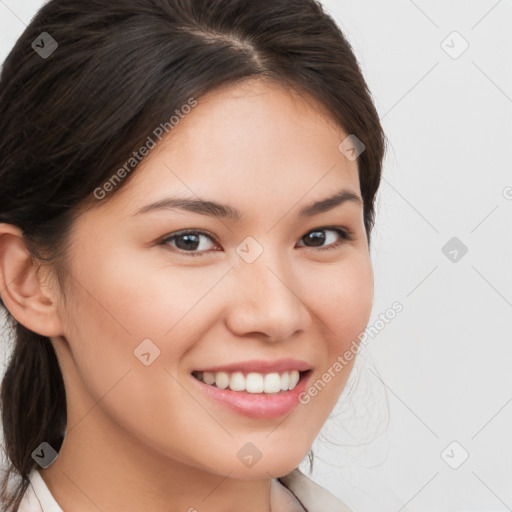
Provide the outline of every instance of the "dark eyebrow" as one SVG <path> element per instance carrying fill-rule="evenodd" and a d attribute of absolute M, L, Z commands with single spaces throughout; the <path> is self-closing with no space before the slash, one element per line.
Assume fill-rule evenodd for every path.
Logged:
<path fill-rule="evenodd" d="M 201 199 L 183 198 L 166 198 L 145 206 L 136 211 L 134 215 L 138 215 L 144 213 L 157 210 L 168 209 L 180 209 L 209 216 L 229 219 L 235 221 L 240 221 L 245 217 L 239 210 L 226 204 Z M 363 201 L 359 195 L 349 190 L 341 190 L 333 196 L 317 201 L 302 208 L 299 213 L 299 218 L 311 217 L 330 210 L 346 202 L 352 202 L 363 206 Z"/>
<path fill-rule="evenodd" d="M 359 195 L 349 190 L 342 190 L 333 196 L 332 196 L 313 203 L 301 209 L 299 213 L 300 218 L 313 216 L 330 210 L 338 206 L 347 202 L 352 202 L 362 206 L 363 202 Z"/>

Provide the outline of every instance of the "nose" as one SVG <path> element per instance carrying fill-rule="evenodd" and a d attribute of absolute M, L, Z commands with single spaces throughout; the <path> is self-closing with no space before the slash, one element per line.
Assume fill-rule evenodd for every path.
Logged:
<path fill-rule="evenodd" d="M 238 336 L 256 335 L 263 336 L 266 341 L 273 342 L 285 340 L 298 333 L 307 329 L 311 318 L 308 308 L 301 294 L 300 277 L 295 274 L 283 256 L 266 249 L 252 264 L 241 261 L 239 265 L 232 270 L 230 278 L 232 282 L 232 292 L 230 307 L 226 321 L 229 329 Z"/>

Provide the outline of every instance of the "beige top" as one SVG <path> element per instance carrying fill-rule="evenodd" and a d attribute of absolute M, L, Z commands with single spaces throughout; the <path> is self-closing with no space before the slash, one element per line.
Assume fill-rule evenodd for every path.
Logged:
<path fill-rule="evenodd" d="M 280 484 L 284 485 L 290 493 L 292 501 L 296 502 L 297 507 L 297 511 L 316 512 L 354 512 L 350 508 L 337 498 L 297 469 L 278 479 L 273 480 L 273 485 Z M 29 475 L 30 483 L 20 505 L 18 512 L 63 512 L 63 510 L 58 504 L 48 488 L 37 468 L 34 468 Z"/>

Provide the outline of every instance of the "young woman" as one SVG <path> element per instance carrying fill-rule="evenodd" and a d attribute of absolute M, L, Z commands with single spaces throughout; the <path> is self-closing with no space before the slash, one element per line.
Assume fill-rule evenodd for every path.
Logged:
<path fill-rule="evenodd" d="M 0 88 L 0 290 L 14 344 L 1 387 L 1 408 L 7 469 L 2 487 L 2 511 L 242 512 L 347 511 L 348 507 L 297 469 L 339 398 L 353 366 L 358 337 L 369 321 L 373 298 L 373 278 L 369 247 L 385 145 L 383 129 L 352 49 L 336 25 L 315 0 L 116 0 L 50 0 L 29 24 L 4 63 Z"/>

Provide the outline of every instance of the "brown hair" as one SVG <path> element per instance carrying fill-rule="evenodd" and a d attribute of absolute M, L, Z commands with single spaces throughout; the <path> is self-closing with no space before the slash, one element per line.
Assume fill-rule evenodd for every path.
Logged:
<path fill-rule="evenodd" d="M 316 0 L 115 0 L 51 0 L 41 8 L 16 43 L 4 63 L 0 85 L 0 222 L 18 226 L 34 259 L 52 263 L 62 286 L 71 226 L 79 207 L 90 202 L 95 189 L 107 181 L 145 141 L 155 127 L 166 121 L 192 97 L 197 98 L 219 86 L 259 76 L 307 92 L 320 102 L 347 133 L 355 135 L 366 147 L 357 160 L 364 208 L 364 222 L 368 239 L 374 223 L 374 201 L 379 186 L 386 139 L 376 110 L 352 48 L 334 21 Z M 31 454 L 44 440 L 58 451 L 62 444 L 66 423 L 66 396 L 61 371 L 50 340 L 22 326 L 6 311 L 14 345 L 2 382 L 0 400 L 7 469 L 1 488 L 1 509 L 16 510 L 29 483 L 28 475 L 36 464 Z M 7 485 L 11 475 L 21 477 L 13 489 Z M 107 201 L 128 179 L 123 180 L 103 201 Z M 32 46 L 40 38 L 47 42 Z"/>

